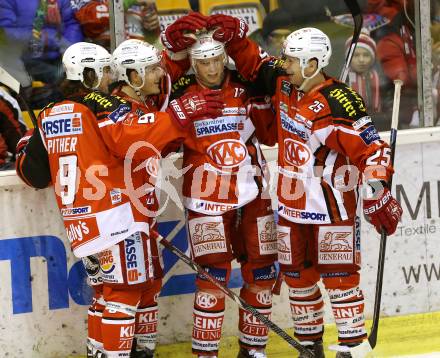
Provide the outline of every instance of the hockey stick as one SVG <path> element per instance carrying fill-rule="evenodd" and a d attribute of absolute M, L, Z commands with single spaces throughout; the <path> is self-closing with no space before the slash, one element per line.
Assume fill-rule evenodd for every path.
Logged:
<path fill-rule="evenodd" d="M 211 275 L 204 270 L 200 265 L 195 262 L 183 252 L 169 242 L 164 238 L 158 234 L 157 241 L 169 250 L 184 262 L 200 275 L 204 277 L 222 291 L 226 295 L 236 302 L 241 308 L 246 310 L 261 321 L 264 324 L 282 338 L 305 357 L 313 358 L 314 354 L 309 351 L 268 318 L 250 305 L 230 289 L 224 286 Z"/>
<path fill-rule="evenodd" d="M 21 87 L 20 82 L 10 75 L 6 70 L 1 67 L 0 68 L 0 83 L 3 84 L 8 87 L 12 90 L 17 93 L 17 96 L 20 101 L 25 108 L 26 111 L 28 112 L 33 124 L 35 128 L 38 128 L 37 123 L 37 119 L 34 114 L 33 110 L 31 110 L 29 106 L 20 93 Z"/>
<path fill-rule="evenodd" d="M 383 279 L 385 259 L 386 245 L 387 236 L 386 232 L 382 228 L 380 243 L 377 276 L 376 283 L 375 298 L 372 327 L 369 335 L 368 340 L 357 346 L 350 349 L 353 358 L 364 358 L 374 349 L 377 343 L 378 328 L 379 324 L 382 290 Z M 400 97 L 401 87 L 403 83 L 401 80 L 394 80 L 394 98 L 392 114 L 392 118 L 390 136 L 390 146 L 391 152 L 390 157 L 392 167 L 394 162 L 398 122 L 399 117 Z M 392 174 L 388 184 L 391 191 L 392 179 Z"/>
<path fill-rule="evenodd" d="M 345 60 L 343 69 L 339 78 L 340 82 L 345 82 L 348 75 L 350 65 L 361 31 L 363 22 L 363 18 L 361 12 L 358 2 L 355 0 L 344 0 L 345 3 L 349 9 L 349 10 L 352 15 L 354 24 L 354 28 L 352 40 Z"/>

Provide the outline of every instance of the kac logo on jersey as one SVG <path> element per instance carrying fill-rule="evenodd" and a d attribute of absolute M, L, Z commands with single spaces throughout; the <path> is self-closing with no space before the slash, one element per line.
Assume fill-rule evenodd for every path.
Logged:
<path fill-rule="evenodd" d="M 82 126 L 82 122 L 81 113 L 72 113 L 70 114 L 63 114 L 54 116 L 50 116 L 43 119 L 42 124 L 43 128 L 46 138 L 50 138 L 62 136 L 82 134 L 83 131 Z"/>
<path fill-rule="evenodd" d="M 213 308 L 217 303 L 217 298 L 213 295 L 209 293 L 205 292 L 198 292 L 196 296 L 196 304 L 201 307 L 206 309 L 211 308 Z"/>
<path fill-rule="evenodd" d="M 272 303 L 272 294 L 270 290 L 264 290 L 259 292 L 258 291 L 256 298 L 258 302 L 264 305 L 271 305 Z"/>
<path fill-rule="evenodd" d="M 223 168 L 231 168 L 239 166 L 245 159 L 247 155 L 247 150 L 244 144 L 237 140 L 222 140 L 215 143 L 208 147 L 207 152 L 212 161 L 219 166 Z"/>
<path fill-rule="evenodd" d="M 288 164 L 299 167 L 306 165 L 309 161 L 312 155 L 310 150 L 307 146 L 302 143 L 289 138 L 284 140 L 284 158 Z"/>

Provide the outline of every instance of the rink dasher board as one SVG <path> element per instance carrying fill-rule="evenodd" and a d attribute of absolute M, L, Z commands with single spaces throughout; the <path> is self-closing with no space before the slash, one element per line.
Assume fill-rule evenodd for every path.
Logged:
<path fill-rule="evenodd" d="M 90 292 L 84 281 L 81 265 L 72 255 L 56 205 L 52 189 L 36 190 L 26 187 L 13 172 L 2 172 L 0 176 L 0 298 L 2 309 L 0 315 L 0 351 L 9 353 L 9 357 L 63 357 L 83 351 L 86 332 L 86 313 Z M 396 160 L 393 194 L 400 198 L 404 209 L 404 216 L 395 236 L 390 238 L 388 242 L 382 305 L 382 315 L 390 316 L 440 311 L 440 244 L 440 154 L 440 129 L 409 130 L 399 133 Z M 193 279 L 192 273 L 185 265 L 175 261 L 173 255 L 165 254 L 165 264 L 168 268 L 164 280 L 164 296 L 159 299 L 160 310 L 159 343 L 172 343 L 190 340 L 192 303 L 193 299 L 191 283 Z M 362 287 L 366 296 L 366 316 L 371 317 L 372 311 L 379 237 L 371 226 L 362 221 Z M 186 247 L 185 227 L 182 212 L 173 204 L 161 217 L 161 231 L 182 248 Z M 282 327 L 291 327 L 287 291 L 284 286 L 281 297 L 275 297 L 272 319 Z M 224 336 L 236 335 L 237 307 L 229 301 L 223 331 Z M 276 158 L 276 148 L 265 148 L 264 152 L 269 162 Z M 333 321 L 327 309 L 326 322 Z M 239 278 L 235 277 L 233 286 L 239 286 Z M 269 166 L 275 168 L 275 162 Z"/>

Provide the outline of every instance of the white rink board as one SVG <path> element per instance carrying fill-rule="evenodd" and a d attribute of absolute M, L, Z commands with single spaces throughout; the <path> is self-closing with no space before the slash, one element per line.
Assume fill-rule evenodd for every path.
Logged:
<path fill-rule="evenodd" d="M 13 357 L 51 358 L 83 353 L 86 334 L 86 318 L 88 289 L 75 270 L 80 267 L 70 251 L 51 189 L 37 191 L 22 185 L 14 174 L 0 176 L 0 298 L 1 302 L 0 323 L 0 352 Z M 397 234 L 388 241 L 382 304 L 384 315 L 389 316 L 440 310 L 440 234 L 440 169 L 440 142 L 398 145 L 393 193 L 396 194 L 396 184 L 404 209 L 404 217 Z M 164 281 L 164 296 L 159 300 L 161 317 L 159 329 L 159 340 L 162 344 L 190 340 L 192 317 L 191 270 L 182 263 L 174 263 L 172 254 L 165 257 L 167 272 Z M 363 222 L 362 231 L 363 259 L 363 273 L 362 284 L 367 298 L 366 313 L 371 318 L 372 311 L 379 236 L 372 227 Z M 181 248 L 185 246 L 185 236 L 182 212 L 173 205 L 162 218 L 161 232 Z M 273 320 L 283 328 L 291 326 L 286 288 L 284 286 L 281 297 L 274 298 Z M 236 335 L 237 307 L 229 301 L 223 335 Z M 275 158 L 276 150 L 266 150 L 268 160 Z M 416 203 L 424 187 L 418 211 Z M 411 268 L 418 278 L 409 275 Z M 403 197 L 409 202 L 410 210 Z M 239 283 L 234 279 L 235 287 Z M 327 313 L 326 320 L 331 320 Z"/>

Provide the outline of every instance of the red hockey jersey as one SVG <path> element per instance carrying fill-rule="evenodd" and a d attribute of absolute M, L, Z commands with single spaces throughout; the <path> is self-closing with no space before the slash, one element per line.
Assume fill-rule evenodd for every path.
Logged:
<path fill-rule="evenodd" d="M 264 58 L 257 45 L 246 39 L 240 44 L 229 47 L 229 52 L 241 73 L 252 79 L 272 97 L 272 102 L 276 112 L 279 174 L 278 185 L 279 214 L 292 222 L 318 224 L 339 222 L 355 217 L 358 199 L 358 185 L 362 174 L 369 180 L 380 180 L 387 181 L 392 171 L 390 160 L 390 150 L 387 144 L 383 142 L 366 111 L 363 100 L 354 90 L 330 77 L 323 83 L 305 94 L 294 88 L 285 75 L 278 60 Z"/>
<path fill-rule="evenodd" d="M 225 77 L 220 89 L 225 103 L 222 116 L 215 118 L 205 118 L 196 121 L 190 125 L 188 136 L 184 142 L 184 149 L 183 166 L 184 170 L 183 195 L 184 206 L 190 210 L 210 215 L 218 215 L 230 210 L 239 208 L 256 198 L 258 194 L 267 189 L 266 163 L 258 141 L 255 135 L 255 128 L 250 117 L 251 112 L 256 122 L 266 123 L 274 114 L 269 103 L 261 99 L 253 98 L 247 82 L 234 71 L 226 70 Z M 181 77 L 173 86 L 173 97 L 177 98 L 188 91 L 200 91 L 204 89 L 197 81 L 194 75 Z M 255 119 L 260 116 L 259 120 Z"/>
<path fill-rule="evenodd" d="M 150 112 L 119 97 L 108 96 L 93 91 L 77 102 L 66 100 L 47 107 L 39 114 L 36 136 L 40 136 L 46 150 L 52 180 L 56 194 L 56 198 L 74 254 L 80 258 L 104 250 L 137 231 L 149 232 L 149 216 L 143 205 L 148 188 L 145 171 L 133 169 L 159 153 L 173 140 L 183 139 L 185 130 L 164 112 Z M 26 165 L 35 164 L 26 162 L 26 150 L 19 159 L 18 171 L 22 177 L 26 179 Z M 157 134 L 166 132 L 166 136 Z"/>

